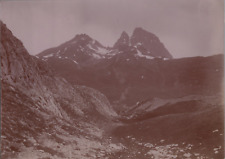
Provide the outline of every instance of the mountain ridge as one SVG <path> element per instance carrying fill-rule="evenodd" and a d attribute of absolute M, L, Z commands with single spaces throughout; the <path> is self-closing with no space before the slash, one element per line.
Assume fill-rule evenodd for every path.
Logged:
<path fill-rule="evenodd" d="M 223 74 L 223 55 L 217 55 L 206 57 L 192 57 L 176 59 L 164 60 L 159 58 L 149 59 L 142 57 L 138 57 L 129 50 L 115 55 L 111 58 L 100 59 L 88 65 L 84 64 L 74 64 L 68 60 L 59 60 L 55 58 L 48 58 L 47 60 L 50 66 L 54 69 L 56 74 L 66 78 L 70 83 L 75 84 L 87 85 L 98 90 L 107 96 L 111 103 L 120 102 L 127 105 L 131 105 L 141 100 L 152 97 L 167 98 L 178 96 L 182 96 L 193 93 L 198 94 L 211 94 L 220 91 Z"/>
<path fill-rule="evenodd" d="M 140 31 L 136 30 L 140 30 L 140 28 L 136 28 L 132 36 L 132 39 L 130 39 L 128 34 L 124 31 L 122 32 L 120 37 L 117 41 L 113 46 L 114 47 L 106 47 L 104 46 L 96 40 L 85 34 L 79 34 L 70 40 L 56 47 L 42 51 L 42 52 L 36 55 L 39 57 L 49 57 L 47 56 L 45 55 L 53 56 L 64 49 L 65 53 L 68 48 L 69 47 L 73 47 L 74 56 L 82 56 L 82 54 L 87 54 L 88 51 L 88 56 L 84 57 L 89 59 L 92 58 L 96 59 L 105 58 L 110 58 L 115 55 L 124 51 L 129 50 L 135 50 L 134 54 L 135 53 L 138 56 L 145 57 L 145 55 L 152 56 L 152 58 L 156 57 L 157 58 L 172 58 L 172 56 L 167 50 L 164 46 L 155 35 L 142 29 L 141 28 L 141 32 Z M 145 41 L 143 46 L 138 46 L 142 44 L 143 39 L 136 39 L 134 35 L 138 35 L 140 33 L 139 32 L 142 34 L 146 34 L 146 37 L 151 38 L 149 39 L 154 38 L 153 41 L 154 41 L 158 48 L 154 47 L 149 47 L 147 46 L 152 44 Z M 119 43 L 123 42 L 123 44 L 125 39 L 125 44 L 120 45 L 122 44 Z M 85 38 L 87 38 L 88 42 L 87 40 L 85 44 Z M 119 48 L 121 47 L 126 47 L 124 48 Z M 155 41 L 154 39 L 158 39 Z M 64 47 L 67 45 L 68 47 Z M 135 42 L 140 41 L 137 43 Z"/>

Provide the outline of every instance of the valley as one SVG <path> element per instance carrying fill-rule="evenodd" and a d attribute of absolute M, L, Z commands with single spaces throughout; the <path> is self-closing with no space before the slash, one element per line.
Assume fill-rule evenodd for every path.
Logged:
<path fill-rule="evenodd" d="M 124 31 L 113 47 L 106 47 L 85 34 L 77 35 L 72 39 L 57 47 L 48 49 L 35 56 L 30 56 L 20 40 L 16 38 L 3 22 L 0 22 L 1 27 L 1 41 L 0 45 L 1 59 L 1 159 L 60 159 L 64 158 L 73 159 L 91 159 L 95 158 L 104 159 L 150 159 L 169 159 L 174 158 L 199 159 L 224 158 L 224 108 L 223 97 L 224 63 L 222 54 L 206 57 L 195 57 L 174 59 L 157 36 L 141 28 L 136 28 L 130 38 Z"/>

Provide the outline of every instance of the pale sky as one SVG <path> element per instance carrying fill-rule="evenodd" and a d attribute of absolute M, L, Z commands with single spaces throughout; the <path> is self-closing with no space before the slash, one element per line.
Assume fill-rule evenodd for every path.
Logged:
<path fill-rule="evenodd" d="M 16 36 L 23 42 L 30 54 L 36 54 L 44 50 L 58 45 L 73 38 L 76 34 L 85 33 L 97 40 L 105 46 L 112 46 L 119 37 L 122 31 L 126 31 L 130 36 L 136 27 L 140 27 L 157 35 L 169 51 L 175 58 L 195 56 L 207 56 L 220 53 L 223 53 L 223 26 L 224 22 L 223 11 L 223 0 L 32 0 L 0 0 L 0 17 L 12 32 Z"/>

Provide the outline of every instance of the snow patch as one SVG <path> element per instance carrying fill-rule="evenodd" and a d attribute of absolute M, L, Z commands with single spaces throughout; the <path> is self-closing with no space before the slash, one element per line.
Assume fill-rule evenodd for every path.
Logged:
<path fill-rule="evenodd" d="M 42 57 L 47 58 L 52 57 L 54 54 L 53 53 L 45 56 Z"/>
<path fill-rule="evenodd" d="M 58 50 L 56 54 L 58 55 L 60 52 L 60 50 Z"/>
<path fill-rule="evenodd" d="M 163 58 L 164 61 L 169 60 L 171 59 L 169 58 Z"/>
<path fill-rule="evenodd" d="M 71 60 L 75 63 L 78 64 L 78 62 L 74 60 Z"/>
<path fill-rule="evenodd" d="M 94 58 L 100 59 L 102 57 L 100 55 L 96 54 L 92 54 Z"/>
<path fill-rule="evenodd" d="M 137 56 L 146 58 L 147 59 L 154 59 L 154 57 L 147 55 L 143 55 L 142 52 L 141 53 L 138 49 L 137 52 Z"/>
<path fill-rule="evenodd" d="M 183 156 L 187 158 L 190 158 L 191 156 L 191 154 L 189 153 L 185 153 Z"/>
<path fill-rule="evenodd" d="M 109 51 L 107 49 L 98 47 L 97 53 L 104 55 L 108 53 Z"/>
<path fill-rule="evenodd" d="M 82 46 L 80 49 L 83 53 L 84 49 Z"/>
<path fill-rule="evenodd" d="M 139 42 L 135 45 L 137 46 L 141 46 L 142 44 L 143 43 Z"/>
<path fill-rule="evenodd" d="M 92 50 L 96 51 L 95 47 L 94 49 L 93 46 L 90 44 L 88 44 L 87 47 Z"/>
<path fill-rule="evenodd" d="M 218 132 L 220 130 L 217 129 L 215 130 L 213 130 L 212 133 Z"/>

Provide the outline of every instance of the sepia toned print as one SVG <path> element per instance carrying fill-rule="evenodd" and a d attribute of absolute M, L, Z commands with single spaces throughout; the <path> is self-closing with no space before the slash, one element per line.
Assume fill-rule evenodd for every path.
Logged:
<path fill-rule="evenodd" d="M 1 159 L 8 159 L 127 159 L 224 159 L 224 65 L 223 42 L 223 1 L 219 0 L 212 1 L 208 0 L 169 0 L 142 0 L 138 1 L 128 0 L 103 1 L 77 0 L 55 1 L 51 0 L 41 1 L 23 1 L 0 1 L 1 16 L 0 27 L 1 78 Z"/>

